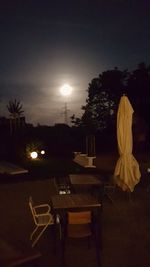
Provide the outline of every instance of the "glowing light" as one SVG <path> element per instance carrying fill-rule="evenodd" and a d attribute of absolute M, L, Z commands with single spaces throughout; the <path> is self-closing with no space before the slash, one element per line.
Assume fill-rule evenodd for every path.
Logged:
<path fill-rule="evenodd" d="M 44 155 L 45 153 L 44 149 L 43 151 L 42 149 L 41 154 Z"/>
<path fill-rule="evenodd" d="M 38 157 L 38 153 L 34 151 L 30 153 L 30 155 L 32 159 L 36 159 Z"/>
<path fill-rule="evenodd" d="M 60 93 L 64 96 L 69 96 L 72 92 L 72 87 L 68 84 L 64 84 L 60 89 Z"/>

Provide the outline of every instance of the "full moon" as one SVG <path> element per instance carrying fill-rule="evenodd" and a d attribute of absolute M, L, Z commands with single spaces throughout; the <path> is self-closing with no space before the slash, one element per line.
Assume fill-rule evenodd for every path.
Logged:
<path fill-rule="evenodd" d="M 72 92 L 72 87 L 68 84 L 64 84 L 60 89 L 60 93 L 64 96 L 69 96 Z"/>

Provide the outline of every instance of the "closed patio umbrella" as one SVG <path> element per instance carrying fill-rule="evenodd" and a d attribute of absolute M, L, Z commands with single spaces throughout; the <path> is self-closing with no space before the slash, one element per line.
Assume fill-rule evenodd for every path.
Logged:
<path fill-rule="evenodd" d="M 114 173 L 115 181 L 118 186 L 122 188 L 123 191 L 126 191 L 133 192 L 136 184 L 139 183 L 141 175 L 139 168 L 139 165 L 132 153 L 133 146 L 132 129 L 132 116 L 134 111 L 129 100 L 127 96 L 123 95 L 120 100 L 120 101 L 117 114 L 117 134 L 118 148 L 120 156 L 116 164 L 115 170 Z"/>

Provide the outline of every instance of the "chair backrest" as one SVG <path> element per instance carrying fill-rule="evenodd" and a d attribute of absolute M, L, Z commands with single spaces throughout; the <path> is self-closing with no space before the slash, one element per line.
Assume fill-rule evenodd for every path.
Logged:
<path fill-rule="evenodd" d="M 31 195 L 29 198 L 29 205 L 33 218 L 33 219 L 35 223 L 36 224 L 37 224 L 36 217 L 35 218 L 36 213 L 35 213 L 33 201 Z"/>
<path fill-rule="evenodd" d="M 68 212 L 68 224 L 87 224 L 91 223 L 91 211 L 83 211 L 79 212 Z"/>

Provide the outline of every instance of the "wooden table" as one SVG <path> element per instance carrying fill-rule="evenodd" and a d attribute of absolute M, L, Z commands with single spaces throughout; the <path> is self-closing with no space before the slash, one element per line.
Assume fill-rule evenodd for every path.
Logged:
<path fill-rule="evenodd" d="M 57 225 L 57 214 L 59 214 L 62 222 L 62 225 L 65 224 L 66 219 L 67 211 L 72 210 L 91 210 L 93 214 L 93 215 L 96 219 L 98 223 L 98 220 L 100 223 L 101 219 L 101 208 L 102 206 L 100 202 L 96 198 L 89 194 L 71 194 L 69 195 L 55 195 L 51 197 L 51 201 L 55 219 L 56 223 L 54 224 Z"/>
<path fill-rule="evenodd" d="M 99 199 L 100 200 L 102 199 L 103 191 L 103 184 L 101 180 L 100 180 L 95 176 L 91 174 L 70 174 L 69 176 L 71 185 L 72 185 L 74 192 L 79 193 L 88 193 L 93 195 Z"/>
<path fill-rule="evenodd" d="M 72 185 L 92 185 L 90 186 L 97 185 L 102 185 L 102 183 L 96 176 L 89 174 L 71 174 L 70 176 L 69 174 L 70 181 Z"/>
<path fill-rule="evenodd" d="M 51 200 L 52 202 L 52 206 L 54 210 L 56 210 L 60 209 L 65 210 L 75 208 L 99 208 L 101 207 L 101 203 L 95 198 L 89 194 L 72 194 L 68 195 L 56 195 L 52 196 Z"/>
<path fill-rule="evenodd" d="M 98 242 L 100 247 L 102 247 L 102 243 L 101 222 L 101 208 L 102 206 L 100 202 L 96 198 L 89 194 L 72 194 L 68 195 L 55 195 L 51 197 L 52 206 L 54 214 L 55 220 L 57 220 L 57 214 L 59 214 L 61 219 L 61 236 L 62 236 L 61 240 L 63 240 L 65 226 L 67 221 L 67 212 L 70 210 L 91 210 L 93 219 L 95 221 L 95 225 L 94 229 L 96 236 L 98 236 L 99 241 Z M 56 237 L 57 235 L 57 227 L 55 227 L 56 231 Z M 56 223 L 55 226 L 57 225 Z"/>

